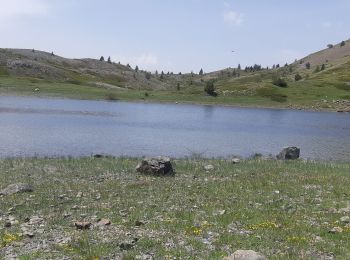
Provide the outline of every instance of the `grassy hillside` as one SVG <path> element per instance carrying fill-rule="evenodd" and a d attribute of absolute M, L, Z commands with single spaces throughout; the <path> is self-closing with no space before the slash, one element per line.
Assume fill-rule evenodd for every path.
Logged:
<path fill-rule="evenodd" d="M 346 41 L 342 44 L 339 44 L 308 56 L 291 64 L 282 65 L 278 68 L 258 69 L 242 68 L 241 70 L 230 68 L 201 75 L 195 74 L 151 73 L 133 69 L 124 65 L 89 59 L 67 59 L 43 52 L 28 50 L 0 49 L 0 95 L 12 94 L 77 98 L 81 99 L 138 100 L 172 102 L 182 102 L 264 107 L 272 107 L 340 111 L 350 111 L 350 41 Z M 214 97 L 206 94 L 204 88 L 208 81 L 213 81 L 218 95 Z M 284 81 L 286 86 L 278 86 L 277 80 Z"/>
<path fill-rule="evenodd" d="M 85 158 L 81 159 L 9 159 L 0 161 L 0 189 L 14 183 L 23 182 L 33 186 L 34 192 L 0 197 L 0 258 L 41 259 L 151 259 L 220 259 L 239 249 L 250 249 L 263 253 L 270 259 L 350 259 L 349 195 L 350 163 L 323 163 L 297 161 L 293 162 L 249 160 L 235 165 L 230 162 L 217 160 L 175 160 L 176 176 L 163 178 L 140 175 L 134 172 L 138 160 L 106 158 L 101 159 Z M 92 228 L 79 231 L 73 224 L 78 221 L 91 222 Z M 215 169 L 206 173 L 203 167 L 211 163 Z M 98 219 L 107 219 L 112 223 L 106 226 Z"/>

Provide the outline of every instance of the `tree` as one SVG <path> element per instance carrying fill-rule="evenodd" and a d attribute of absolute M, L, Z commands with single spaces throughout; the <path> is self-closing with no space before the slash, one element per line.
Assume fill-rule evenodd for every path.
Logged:
<path fill-rule="evenodd" d="M 280 87 L 284 87 L 284 88 L 288 86 L 287 82 L 283 79 L 281 77 L 277 77 L 273 80 L 273 84 Z"/>
<path fill-rule="evenodd" d="M 180 83 L 178 82 L 176 87 L 179 92 L 180 89 Z"/>
<path fill-rule="evenodd" d="M 217 92 L 216 94 L 215 89 L 214 82 L 211 80 L 207 82 L 205 86 L 204 91 L 209 95 L 213 96 L 217 96 Z"/>
<path fill-rule="evenodd" d="M 311 67 L 310 61 L 309 63 L 308 61 L 305 65 L 306 69 L 310 69 Z"/>
<path fill-rule="evenodd" d="M 325 70 L 326 66 L 325 68 L 325 64 L 322 64 L 321 69 L 321 71 Z"/>
<path fill-rule="evenodd" d="M 237 69 L 240 70 L 241 70 L 241 65 L 239 63 Z"/>
<path fill-rule="evenodd" d="M 112 63 L 111 58 L 109 55 L 107 62 L 111 64 Z"/>
<path fill-rule="evenodd" d="M 160 78 L 163 79 L 164 77 L 164 71 L 162 71 L 161 74 Z"/>
<path fill-rule="evenodd" d="M 203 75 L 203 70 L 202 68 L 199 72 L 199 75 Z"/>
<path fill-rule="evenodd" d="M 100 59 L 100 61 L 105 61 L 104 56 L 101 56 Z"/>
<path fill-rule="evenodd" d="M 346 41 L 342 41 L 340 44 L 341 47 L 345 46 L 346 43 L 344 42 Z"/>
<path fill-rule="evenodd" d="M 298 72 L 295 76 L 295 81 L 299 81 L 303 78 L 302 77 Z"/>
<path fill-rule="evenodd" d="M 139 70 L 139 68 L 136 64 L 135 71 L 136 72 L 140 71 Z"/>
<path fill-rule="evenodd" d="M 55 56 L 54 52 L 52 50 L 51 56 Z"/>
<path fill-rule="evenodd" d="M 316 73 L 320 72 L 320 67 L 321 66 L 317 65 L 314 72 Z"/>
<path fill-rule="evenodd" d="M 145 76 L 147 80 L 150 80 L 151 78 L 151 73 L 150 72 L 146 72 Z"/>

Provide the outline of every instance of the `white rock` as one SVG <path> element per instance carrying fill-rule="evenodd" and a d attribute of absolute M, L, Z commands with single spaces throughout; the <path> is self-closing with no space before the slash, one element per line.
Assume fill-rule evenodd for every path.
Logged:
<path fill-rule="evenodd" d="M 261 254 L 256 252 L 252 250 L 237 250 L 237 251 L 232 254 L 232 255 L 225 258 L 223 259 L 228 260 L 266 260 L 266 257 Z"/>

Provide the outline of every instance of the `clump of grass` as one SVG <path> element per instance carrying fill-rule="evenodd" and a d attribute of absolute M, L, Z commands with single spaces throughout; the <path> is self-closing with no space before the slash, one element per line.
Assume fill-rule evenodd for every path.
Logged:
<path fill-rule="evenodd" d="M 272 101 L 279 102 L 286 102 L 288 96 L 284 94 L 279 93 L 277 90 L 271 87 L 262 87 L 264 88 L 259 88 L 257 91 L 257 93 L 259 96 L 266 97 L 270 98 Z"/>
<path fill-rule="evenodd" d="M 6 68 L 2 66 L 0 66 L 0 76 L 5 76 L 9 75 L 9 74 Z"/>

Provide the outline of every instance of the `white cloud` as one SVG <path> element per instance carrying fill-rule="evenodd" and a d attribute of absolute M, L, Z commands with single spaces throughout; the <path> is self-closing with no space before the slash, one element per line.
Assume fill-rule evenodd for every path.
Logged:
<path fill-rule="evenodd" d="M 43 15 L 48 13 L 49 8 L 47 2 L 43 0 L 0 0 L 0 20 L 7 19 L 20 16 L 33 15 Z"/>
<path fill-rule="evenodd" d="M 235 26 L 239 26 L 243 23 L 244 19 L 244 14 L 240 13 L 230 10 L 231 11 L 226 11 L 224 14 L 224 21 L 229 24 Z"/>

